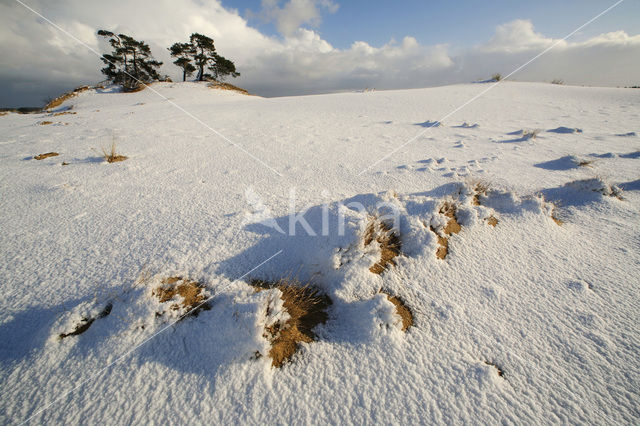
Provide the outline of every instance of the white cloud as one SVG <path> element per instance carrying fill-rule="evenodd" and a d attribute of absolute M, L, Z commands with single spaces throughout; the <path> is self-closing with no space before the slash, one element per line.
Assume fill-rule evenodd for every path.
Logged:
<path fill-rule="evenodd" d="M 335 13 L 340 6 L 330 0 L 289 0 L 280 8 L 278 0 L 262 0 L 262 18 L 268 21 L 275 21 L 277 29 L 283 36 L 288 37 L 293 35 L 301 26 L 306 25 L 316 26 L 320 24 L 322 11 L 326 11 L 330 13 Z"/>
<path fill-rule="evenodd" d="M 537 49 L 543 50 L 551 46 L 556 40 L 545 37 L 541 34 L 535 32 L 532 21 L 519 19 L 497 26 L 494 36 L 490 40 L 483 48 L 488 51 L 503 52 L 511 53 Z M 566 44 L 563 40 L 557 44 Z"/>
<path fill-rule="evenodd" d="M 149 43 L 156 58 L 165 62 L 162 72 L 178 78 L 179 70 L 173 65 L 166 48 L 174 42 L 184 40 L 194 31 L 212 36 L 220 53 L 235 61 L 242 76 L 235 83 L 255 93 L 268 96 L 362 89 L 366 87 L 387 88 L 410 88 L 469 81 L 489 76 L 498 71 L 505 75 L 557 41 L 535 32 L 531 21 L 519 20 L 497 26 L 494 36 L 485 43 L 452 53 L 448 45 L 424 46 L 411 36 L 378 47 L 357 40 L 347 49 L 335 48 L 312 29 L 304 28 L 318 15 L 298 13 L 296 19 L 290 18 L 287 37 L 267 37 L 251 26 L 234 10 L 225 9 L 217 0 L 185 0 L 178 6 L 172 0 L 141 1 L 111 0 L 107 9 L 102 2 L 83 0 L 68 0 L 62 3 L 43 0 L 32 0 L 31 6 L 92 47 L 106 49 L 105 43 L 94 34 L 100 28 L 124 32 Z M 0 105 L 39 105 L 43 98 L 80 85 L 100 81 L 102 63 L 96 56 L 16 3 L 0 3 Z M 601 35 L 579 43 L 563 42 L 515 75 L 514 79 L 548 81 L 554 78 L 564 79 L 567 84 L 622 85 L 639 84 L 637 71 L 640 67 L 640 35 L 631 36 L 621 31 Z M 337 6 L 328 0 L 316 0 L 312 9 L 329 11 Z M 276 1 L 265 6 L 286 10 L 291 1 L 280 7 Z"/>

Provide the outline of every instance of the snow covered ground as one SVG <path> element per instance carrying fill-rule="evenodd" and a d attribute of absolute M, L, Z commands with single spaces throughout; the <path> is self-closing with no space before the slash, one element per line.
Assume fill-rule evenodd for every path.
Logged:
<path fill-rule="evenodd" d="M 425 89 L 263 99 L 190 83 L 159 83 L 132 95 L 89 89 L 53 111 L 74 113 L 0 116 L 0 418 L 3 424 L 36 423 L 339 423 L 637 423 L 640 419 L 640 137 L 640 91 L 631 89 L 612 89 L 504 82 L 449 117 L 450 112 L 489 86 L 474 84 Z M 265 329 L 284 308 L 271 299 L 279 290 L 256 292 L 246 284 L 250 279 L 277 280 L 286 276 L 313 283 L 332 299 L 327 322 L 316 328 L 317 342 L 305 343 L 290 363 L 272 369 Z M 368 270 L 380 257 L 380 248 L 362 242 L 368 216 L 381 201 L 398 213 L 402 253 L 381 276 Z M 173 275 L 203 282 L 210 309 L 175 323 L 178 314 L 157 299 L 152 290 Z M 448 218 L 439 213 L 445 201 L 454 205 L 461 231 L 448 237 L 448 256 L 437 258 L 438 234 Z M 413 313 L 414 325 L 402 332 L 400 318 L 380 289 L 400 297 Z M 109 164 L 100 157 L 114 138 L 125 161 Z M 315 235 L 290 216 L 290 209 L 306 220 Z M 33 156 L 49 152 L 60 154 L 38 161 Z M 478 181 L 490 187 L 486 192 L 475 190 Z"/>

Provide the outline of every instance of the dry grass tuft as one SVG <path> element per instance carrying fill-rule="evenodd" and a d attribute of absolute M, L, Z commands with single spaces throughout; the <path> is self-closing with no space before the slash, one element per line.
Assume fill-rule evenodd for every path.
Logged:
<path fill-rule="evenodd" d="M 213 81 L 214 82 L 209 83 L 207 87 L 225 90 L 229 90 L 233 91 L 247 95 L 251 95 L 247 90 L 240 88 L 229 83 Z"/>
<path fill-rule="evenodd" d="M 211 309 L 207 301 L 206 303 L 207 298 L 204 292 L 205 286 L 198 282 L 189 280 L 179 276 L 175 276 L 164 279 L 161 286 L 152 291 L 152 295 L 157 297 L 160 303 L 166 303 L 174 300 L 176 296 L 180 296 L 181 302 L 174 302 L 170 307 L 171 310 L 177 311 L 183 309 L 186 313 L 181 317 L 192 316 L 197 316 L 200 311 Z"/>
<path fill-rule="evenodd" d="M 71 111 L 64 111 L 62 112 L 54 113 L 53 116 L 72 115 L 78 114 L 76 113 L 78 112 Z"/>
<path fill-rule="evenodd" d="M 529 130 L 524 130 L 522 134 L 522 140 L 525 140 L 534 139 L 538 136 L 541 131 L 540 129 L 531 129 Z"/>
<path fill-rule="evenodd" d="M 39 122 L 37 123 L 40 125 L 49 125 L 54 123 L 51 121 L 45 121 L 47 120 Z"/>
<path fill-rule="evenodd" d="M 461 227 L 457 220 L 456 216 L 457 206 L 451 202 L 445 202 L 440 209 L 439 213 L 449 218 L 448 222 L 446 224 L 440 231 L 447 236 L 442 236 L 438 231 L 432 227 L 429 228 L 437 235 L 438 243 L 439 246 L 436 252 L 436 256 L 440 259 L 445 259 L 448 254 L 448 237 L 452 234 L 456 234 L 461 231 Z"/>
<path fill-rule="evenodd" d="M 59 155 L 59 153 L 55 152 L 47 152 L 49 153 L 40 154 L 33 157 L 36 160 L 42 160 L 50 157 L 54 157 Z"/>
<path fill-rule="evenodd" d="M 407 331 L 410 327 L 414 325 L 413 315 L 409 307 L 407 307 L 403 300 L 397 296 L 393 296 L 385 291 L 381 290 L 380 292 L 386 295 L 388 300 L 395 305 L 396 313 L 401 317 L 402 321 L 402 331 Z"/>
<path fill-rule="evenodd" d="M 108 150 L 103 147 L 102 150 L 103 158 L 109 163 L 111 163 L 123 161 L 127 159 L 128 157 L 116 153 L 116 144 L 114 140 L 111 145 L 110 149 Z"/>
<path fill-rule="evenodd" d="M 499 223 L 499 221 L 496 217 L 492 216 L 491 216 L 486 219 L 486 220 L 488 224 L 494 227 Z"/>
<path fill-rule="evenodd" d="M 326 311 L 328 307 L 332 303 L 329 297 L 320 293 L 318 289 L 308 285 L 302 286 L 299 282 L 283 280 L 275 283 L 261 280 L 252 280 L 249 284 L 258 291 L 275 288 L 280 290 L 284 308 L 290 317 L 284 323 L 278 322 L 266 328 L 264 336 L 271 341 L 271 348 L 269 354 L 272 360 L 272 366 L 279 368 L 289 361 L 298 349 L 301 342 L 311 343 L 316 337 L 312 329 L 319 324 L 325 323 L 328 318 Z"/>
<path fill-rule="evenodd" d="M 0 116 L 4 116 L 9 114 L 9 112 L 4 111 L 0 111 Z"/>
<path fill-rule="evenodd" d="M 379 261 L 369 268 L 370 272 L 380 275 L 390 266 L 396 266 L 394 259 L 400 254 L 401 246 L 401 242 L 398 234 L 389 224 L 382 222 L 373 216 L 369 222 L 364 235 L 364 243 L 365 248 L 375 241 L 379 244 L 381 252 L 381 256 Z"/>
<path fill-rule="evenodd" d="M 96 319 L 104 318 L 110 314 L 113 306 L 109 302 L 100 313 L 96 317 L 92 318 L 82 318 L 82 319 L 75 329 L 68 333 L 63 333 L 59 334 L 59 339 L 63 339 L 70 336 L 74 336 L 79 335 L 87 331 Z"/>

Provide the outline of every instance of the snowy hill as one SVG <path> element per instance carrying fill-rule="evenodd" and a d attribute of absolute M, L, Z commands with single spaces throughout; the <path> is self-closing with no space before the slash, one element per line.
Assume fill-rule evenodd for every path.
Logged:
<path fill-rule="evenodd" d="M 453 114 L 449 113 L 489 87 L 483 83 L 435 88 L 266 99 L 191 83 L 158 83 L 138 93 L 122 94 L 107 88 L 80 92 L 49 112 L 35 115 L 10 114 L 0 117 L 0 285 L 2 290 L 0 320 L 0 418 L 4 424 L 83 423 L 375 423 L 637 423 L 640 418 L 640 216 L 640 100 L 637 90 L 504 82 Z M 272 350 L 296 317 L 282 287 L 256 291 L 258 283 L 276 283 L 283 279 L 309 286 L 323 296 L 322 318 L 312 324 L 295 354 L 276 368 Z M 114 142 L 124 161 L 109 163 L 102 156 Z M 179 321 L 195 305 L 198 311 Z"/>

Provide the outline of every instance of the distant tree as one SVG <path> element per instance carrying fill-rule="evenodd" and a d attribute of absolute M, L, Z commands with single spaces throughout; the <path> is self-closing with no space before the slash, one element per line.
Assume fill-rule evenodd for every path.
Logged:
<path fill-rule="evenodd" d="M 183 70 L 183 81 L 186 81 L 186 77 L 192 75 L 196 71 L 196 67 L 192 63 L 193 57 L 195 54 L 194 46 L 190 43 L 174 43 L 169 49 L 171 56 L 177 58 L 173 63 L 179 67 Z"/>
<path fill-rule="evenodd" d="M 123 34 L 116 35 L 112 32 L 104 30 L 99 30 L 97 34 L 103 37 L 107 38 L 114 51 L 109 54 L 104 54 L 100 59 L 107 65 L 100 71 L 111 81 L 116 84 L 120 84 L 126 90 L 133 90 L 139 87 L 141 83 L 148 83 L 155 80 L 160 80 L 161 78 L 157 70 L 163 63 L 154 59 L 149 46 L 143 41 L 138 41 L 127 35 Z"/>
<path fill-rule="evenodd" d="M 193 33 L 190 38 L 188 43 L 174 43 L 169 49 L 171 56 L 178 58 L 173 63 L 183 69 L 183 81 L 196 70 L 197 73 L 196 81 L 203 81 L 207 79 L 223 80 L 228 76 L 237 77 L 241 74 L 236 70 L 235 65 L 232 61 L 218 54 L 215 47 L 213 39 L 204 35 L 197 33 Z M 211 74 L 205 73 L 205 69 L 211 71 Z"/>

